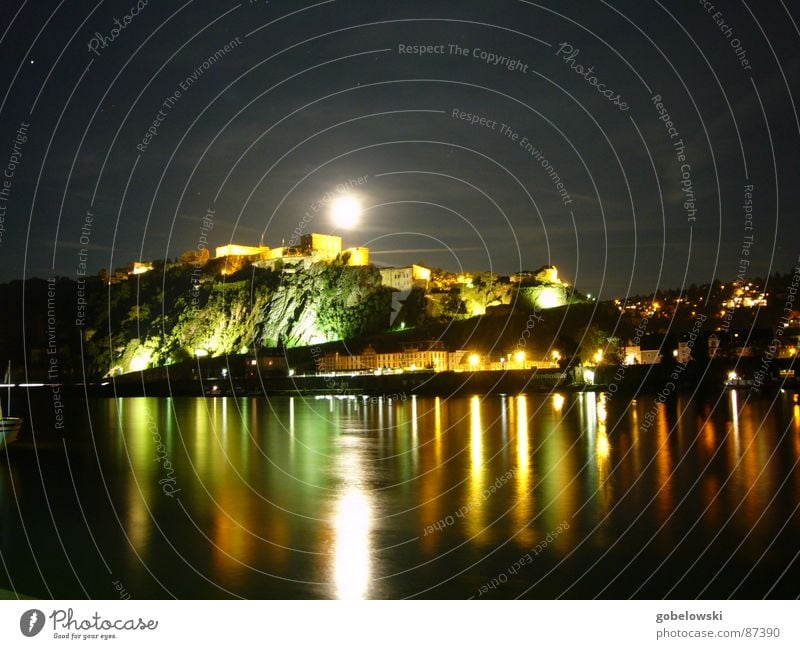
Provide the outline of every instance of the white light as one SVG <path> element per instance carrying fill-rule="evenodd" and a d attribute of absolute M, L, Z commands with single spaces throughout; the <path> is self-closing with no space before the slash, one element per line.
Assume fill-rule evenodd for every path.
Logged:
<path fill-rule="evenodd" d="M 334 200 L 331 209 L 331 214 L 337 227 L 345 229 L 353 228 L 358 222 L 361 212 L 361 207 L 359 201 L 353 197 L 345 195 Z"/>
<path fill-rule="evenodd" d="M 365 495 L 355 488 L 350 488 L 340 499 L 337 506 L 337 513 L 334 521 L 335 539 L 335 581 L 339 599 L 364 599 L 369 583 L 370 567 L 370 549 L 369 536 L 371 525 L 371 508 Z"/>

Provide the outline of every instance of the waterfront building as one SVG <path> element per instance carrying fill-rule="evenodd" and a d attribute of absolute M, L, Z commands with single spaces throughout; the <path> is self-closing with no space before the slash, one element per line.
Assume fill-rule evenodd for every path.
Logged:
<path fill-rule="evenodd" d="M 449 369 L 449 355 L 441 341 L 424 341 L 404 344 L 400 351 L 376 351 L 370 344 L 359 354 L 353 354 L 336 352 L 323 355 L 318 362 L 318 371 L 322 372 L 405 371 L 415 371 L 428 370 L 438 372 Z"/>
<path fill-rule="evenodd" d="M 631 365 L 640 364 L 651 365 L 660 363 L 662 359 L 662 355 L 659 349 L 647 349 L 643 350 L 640 345 L 626 345 L 623 350 L 624 365 Z"/>

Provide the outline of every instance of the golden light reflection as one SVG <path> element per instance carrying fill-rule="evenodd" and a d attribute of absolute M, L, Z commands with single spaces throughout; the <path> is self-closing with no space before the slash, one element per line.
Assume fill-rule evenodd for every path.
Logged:
<path fill-rule="evenodd" d="M 415 474 L 418 472 L 419 466 L 419 425 L 417 403 L 417 399 L 416 395 L 412 395 L 411 412 L 411 449 L 412 469 Z"/>
<path fill-rule="evenodd" d="M 479 396 L 473 396 L 470 401 L 470 444 L 471 472 L 473 479 L 482 474 L 483 448 L 482 430 L 481 419 L 481 404 Z"/>
<path fill-rule="evenodd" d="M 703 429 L 703 436 L 702 438 L 704 447 L 708 453 L 713 453 L 716 448 L 716 431 L 712 417 L 707 417 Z"/>
<path fill-rule="evenodd" d="M 167 444 L 159 424 L 158 407 L 151 407 L 158 401 L 150 398 L 137 398 L 125 400 L 119 399 L 120 421 L 125 438 L 129 460 L 134 479 L 127 481 L 128 486 L 125 530 L 134 548 L 141 554 L 147 554 L 153 524 L 149 507 L 159 493 L 156 486 L 159 475 L 160 464 L 154 461 L 161 454 L 168 453 Z M 123 410 L 123 401 L 128 407 Z M 162 449 L 158 448 L 159 443 L 163 445 Z"/>
<path fill-rule="evenodd" d="M 483 529 L 483 521 L 485 510 L 482 504 L 482 496 L 485 480 L 483 460 L 483 430 L 481 418 L 481 399 L 477 396 L 473 396 L 470 400 L 470 471 L 468 485 L 468 496 L 467 501 L 476 505 L 472 507 L 466 517 L 468 528 L 468 533 L 472 536 L 480 533 Z"/>
<path fill-rule="evenodd" d="M 370 548 L 369 535 L 371 527 L 371 510 L 369 502 L 363 492 L 355 488 L 350 488 L 339 498 L 334 525 L 335 532 L 334 575 L 338 599 L 364 599 L 367 593 L 370 570 Z"/>
<path fill-rule="evenodd" d="M 434 423 L 435 445 L 435 456 L 437 465 L 441 465 L 442 461 L 442 423 L 441 400 L 437 395 L 434 402 Z"/>
<path fill-rule="evenodd" d="M 763 430 L 758 417 L 753 417 L 750 404 L 742 410 L 741 432 L 743 452 L 736 466 L 737 475 L 741 477 L 741 483 L 747 486 L 747 494 L 744 498 L 742 505 L 742 512 L 746 513 L 748 522 L 757 521 L 762 515 L 765 508 L 764 495 L 767 491 L 766 482 L 758 483 L 769 479 L 771 473 L 767 466 L 767 457 L 769 452 L 766 448 L 764 442 L 768 436 L 758 433 Z"/>
<path fill-rule="evenodd" d="M 605 428 L 605 424 L 601 424 L 598 428 L 597 455 L 599 465 L 605 464 L 609 457 L 610 453 L 610 445 Z"/>
<path fill-rule="evenodd" d="M 529 482 L 530 463 L 528 427 L 527 396 L 521 395 L 516 400 L 517 409 L 516 416 L 516 449 L 518 473 L 518 484 L 521 490 L 521 484 Z"/>
<path fill-rule="evenodd" d="M 606 406 L 606 398 L 605 394 L 601 394 L 597 401 L 597 407 L 596 409 L 598 422 L 602 424 L 606 424 L 607 420 L 608 414 Z"/>
<path fill-rule="evenodd" d="M 670 429 L 665 404 L 659 402 L 655 423 L 656 451 L 656 472 L 658 487 L 656 503 L 662 516 L 667 516 L 673 513 L 674 508 L 673 489 L 671 473 L 674 467 L 670 436 Z"/>
<path fill-rule="evenodd" d="M 793 436 L 794 442 L 794 450 L 796 456 L 800 456 L 800 405 L 794 402 L 793 409 L 793 424 L 795 435 Z M 797 473 L 797 480 L 799 486 L 800 484 L 800 473 Z M 794 395 L 795 401 L 798 395 Z"/>
<path fill-rule="evenodd" d="M 611 501 L 611 486 L 608 480 L 610 465 L 611 446 L 607 434 L 607 418 L 606 399 L 605 395 L 600 395 L 597 404 L 597 436 L 595 448 L 595 453 L 597 465 L 598 479 L 598 486 L 601 496 L 601 501 L 604 507 L 604 511 L 607 511 Z"/>
<path fill-rule="evenodd" d="M 516 400 L 516 411 L 515 415 L 516 427 L 516 462 L 517 466 L 516 481 L 516 493 L 515 522 L 519 529 L 517 536 L 517 542 L 530 547 L 535 538 L 534 530 L 530 525 L 533 514 L 533 496 L 531 482 L 529 423 L 527 396 L 521 395 Z"/>
<path fill-rule="evenodd" d="M 552 404 L 553 402 L 553 409 L 557 412 L 561 412 L 565 403 L 565 399 L 563 395 L 556 393 L 553 396 Z"/>
<path fill-rule="evenodd" d="M 202 480 L 207 476 L 210 460 L 210 454 L 219 450 L 216 444 L 212 447 L 209 443 L 210 428 L 216 418 L 216 404 L 217 398 L 194 399 L 194 438 L 195 450 L 193 460 L 198 475 Z"/>

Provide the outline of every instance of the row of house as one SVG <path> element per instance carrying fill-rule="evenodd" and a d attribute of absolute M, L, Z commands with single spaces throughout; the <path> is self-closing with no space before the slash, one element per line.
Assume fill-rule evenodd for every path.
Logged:
<path fill-rule="evenodd" d="M 713 332 L 701 332 L 693 344 L 688 334 L 681 335 L 671 353 L 677 362 L 684 364 L 704 355 L 710 358 L 745 358 L 758 356 L 768 349 L 772 339 L 772 331 L 757 331 L 753 332 L 740 332 L 718 334 Z M 648 335 L 645 347 L 629 344 L 622 347 L 620 356 L 623 364 L 629 365 L 640 364 L 659 364 L 663 357 L 661 349 L 664 339 L 656 335 Z M 782 343 L 772 351 L 773 357 L 787 359 L 796 357 L 800 346 L 800 341 L 797 336 L 786 334 Z"/>
<path fill-rule="evenodd" d="M 557 359 L 550 361 L 540 361 L 527 358 L 526 353 L 519 351 L 510 353 L 506 356 L 492 357 L 468 350 L 448 351 L 441 341 L 425 341 L 404 344 L 399 351 L 377 351 L 370 344 L 359 354 L 333 352 L 320 356 L 316 363 L 316 370 L 321 373 L 341 373 L 395 371 L 453 371 L 458 372 L 473 371 L 525 369 L 557 369 L 559 365 Z"/>
<path fill-rule="evenodd" d="M 403 346 L 400 352 L 378 352 L 370 345 L 365 348 L 361 354 L 342 354 L 338 352 L 326 354 L 318 359 L 317 368 L 319 372 L 349 372 L 404 369 L 409 371 L 420 370 L 442 371 L 451 369 L 450 354 L 440 342 L 411 343 Z"/>

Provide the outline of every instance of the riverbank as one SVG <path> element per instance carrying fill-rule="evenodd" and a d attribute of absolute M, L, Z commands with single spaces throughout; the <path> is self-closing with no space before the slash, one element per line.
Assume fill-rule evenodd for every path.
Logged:
<path fill-rule="evenodd" d="M 84 397 L 173 396 L 245 396 L 356 395 L 407 398 L 412 395 L 449 397 L 458 395 L 601 391 L 624 394 L 658 394 L 667 389 L 670 393 L 717 392 L 730 387 L 770 393 L 778 389 L 800 390 L 800 382 L 795 378 L 792 362 L 776 361 L 773 374 L 758 385 L 753 378 L 759 367 L 758 359 L 718 359 L 681 365 L 671 360 L 651 365 L 601 365 L 586 372 L 584 368 L 458 372 L 413 371 L 396 373 L 287 374 L 279 371 L 237 371 L 239 364 L 225 362 L 225 357 L 198 362 L 156 368 L 73 385 L 28 384 L 14 388 L 12 392 L 23 396 L 27 390 L 42 391 L 52 390 L 57 402 Z M 580 380 L 590 373 L 592 381 Z"/>

